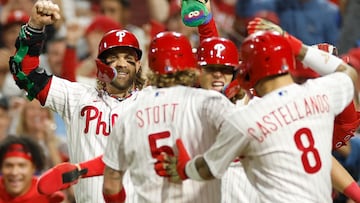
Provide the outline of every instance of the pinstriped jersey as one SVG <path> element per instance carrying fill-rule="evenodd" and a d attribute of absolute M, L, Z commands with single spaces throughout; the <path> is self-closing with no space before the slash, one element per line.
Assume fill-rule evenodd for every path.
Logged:
<path fill-rule="evenodd" d="M 106 165 L 116 170 L 124 171 L 128 170 L 135 189 L 138 202 L 178 202 L 219 203 L 221 190 L 220 180 L 216 179 L 208 182 L 200 182 L 192 180 L 187 180 L 179 184 L 170 183 L 167 179 L 157 175 L 154 169 L 155 158 L 160 152 L 164 151 L 171 154 L 177 154 L 177 149 L 175 143 L 176 139 L 181 138 L 191 157 L 206 151 L 215 140 L 217 133 L 221 126 L 225 115 L 236 107 L 227 98 L 218 92 L 195 88 L 180 86 L 166 88 L 158 88 L 148 87 L 144 89 L 137 94 L 121 103 L 115 112 L 120 115 L 111 133 L 105 152 L 103 159 Z M 125 105 L 126 109 L 120 106 Z"/>
<path fill-rule="evenodd" d="M 243 166 L 242 161 L 245 157 L 241 157 L 232 162 L 222 177 L 221 176 L 222 194 L 221 203 L 231 203 L 235 202 L 242 203 L 253 203 L 258 202 L 258 193 L 248 179 Z M 244 99 L 236 101 L 236 108 L 242 108 L 246 105 Z M 258 99 L 258 97 L 254 97 L 250 102 L 254 101 Z"/>
<path fill-rule="evenodd" d="M 94 88 L 80 83 L 70 82 L 66 80 L 53 76 L 51 86 L 46 101 L 45 106 L 60 114 L 66 126 L 68 147 L 70 160 L 73 164 L 89 160 L 103 154 L 107 142 L 110 134 L 111 126 L 119 115 L 112 111 L 113 108 L 120 103 L 120 102 L 106 94 L 99 97 L 99 92 Z M 79 183 L 74 185 L 76 202 L 87 202 L 99 203 L 104 202 L 102 192 L 103 176 L 80 179 Z M 129 189 L 127 192 L 130 200 L 131 194 L 131 183 L 124 183 Z"/>
<path fill-rule="evenodd" d="M 244 108 L 239 109 L 228 115 L 222 126 L 221 131 L 215 144 L 203 155 L 215 177 L 221 177 L 229 164 L 233 161 L 235 157 L 242 156 L 247 157 L 242 161 L 246 173 L 250 181 L 259 192 L 260 202 L 332 202 L 331 195 L 331 182 L 330 173 L 332 161 L 331 160 L 332 140 L 334 117 L 342 111 L 352 100 L 354 89 L 353 85 L 349 77 L 342 73 L 336 73 L 313 80 L 309 80 L 303 85 L 294 84 L 278 89 L 251 103 Z M 224 155 L 219 158 L 219 154 Z"/>

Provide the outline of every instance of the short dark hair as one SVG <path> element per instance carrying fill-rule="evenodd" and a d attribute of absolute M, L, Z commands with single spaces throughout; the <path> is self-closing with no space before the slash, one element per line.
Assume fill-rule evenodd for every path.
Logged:
<path fill-rule="evenodd" d="M 25 150 L 31 154 L 32 160 L 35 166 L 38 171 L 42 171 L 44 169 L 45 165 L 45 156 L 44 152 L 39 144 L 34 140 L 28 137 L 21 137 L 13 135 L 8 135 L 5 139 L 0 142 L 0 165 L 2 166 L 5 154 L 6 154 L 10 146 L 14 144 L 21 144 L 24 148 Z"/>

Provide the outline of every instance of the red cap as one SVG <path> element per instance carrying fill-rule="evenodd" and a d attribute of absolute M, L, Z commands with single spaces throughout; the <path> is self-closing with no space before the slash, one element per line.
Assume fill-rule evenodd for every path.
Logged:
<path fill-rule="evenodd" d="M 122 26 L 118 23 L 112 19 L 104 15 L 96 15 L 90 24 L 87 28 L 85 32 L 85 35 L 88 35 L 89 33 L 94 31 L 97 30 L 101 31 L 105 33 L 111 30 L 116 29 L 122 29 Z"/>
<path fill-rule="evenodd" d="M 19 24 L 26 24 L 28 21 L 30 17 L 27 13 L 21 10 L 16 10 L 9 13 L 9 14 L 6 19 L 6 20 L 3 25 L 4 26 L 5 26 L 18 23 Z"/>

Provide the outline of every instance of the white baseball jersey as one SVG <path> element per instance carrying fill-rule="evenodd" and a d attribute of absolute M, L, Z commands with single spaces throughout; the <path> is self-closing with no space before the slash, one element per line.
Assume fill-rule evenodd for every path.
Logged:
<path fill-rule="evenodd" d="M 349 77 L 342 73 L 335 73 L 330 75 L 309 81 L 302 85 L 293 84 L 279 89 L 266 95 L 261 99 L 251 102 L 247 107 L 238 109 L 228 116 L 222 126 L 221 131 L 216 142 L 209 151 L 205 152 L 204 157 L 213 175 L 220 177 L 235 157 L 242 156 L 247 157 L 242 161 L 246 173 L 250 181 L 258 191 L 260 202 L 313 202 L 332 202 L 331 193 L 331 179 L 330 175 L 331 165 L 332 136 L 334 117 L 342 111 L 352 100 L 354 89 L 353 85 Z"/>
<path fill-rule="evenodd" d="M 115 112 L 120 115 L 110 135 L 103 159 L 106 165 L 116 170 L 123 171 L 128 170 L 133 183 L 138 202 L 178 202 L 219 203 L 221 199 L 221 189 L 220 180 L 216 179 L 208 182 L 202 182 L 191 180 L 187 180 L 179 184 L 170 183 L 167 179 L 157 175 L 154 169 L 155 158 L 160 152 L 165 151 L 171 154 L 177 154 L 177 149 L 175 143 L 176 139 L 181 138 L 191 157 L 202 153 L 212 145 L 215 141 L 217 133 L 220 128 L 225 115 L 236 107 L 227 98 L 218 92 L 181 86 L 166 88 L 160 88 L 148 87 L 144 89 L 137 94 L 121 103 L 119 107 Z M 126 108 L 121 107 L 123 104 Z"/>
<path fill-rule="evenodd" d="M 231 163 L 224 174 L 221 178 L 221 188 L 222 192 L 221 203 L 254 203 L 258 202 L 258 193 L 254 187 L 250 182 L 245 172 L 241 161 L 238 160 Z"/>
<path fill-rule="evenodd" d="M 119 115 L 111 111 L 113 107 L 121 103 L 108 95 L 99 96 L 99 92 L 95 88 L 79 83 L 70 82 L 66 80 L 53 76 L 52 82 L 50 88 L 46 101 L 45 106 L 50 108 L 59 114 L 63 119 L 66 126 L 67 134 L 67 139 L 70 162 L 77 163 L 92 159 L 103 154 L 107 142 L 110 134 L 111 126 Z M 83 203 L 99 203 L 104 202 L 102 193 L 103 175 L 97 177 L 93 177 L 81 179 L 74 187 L 76 202 Z M 128 197 L 127 200 L 130 200 L 132 196 L 132 185 L 129 181 L 124 183 Z M 129 180 L 127 177 L 124 181 Z"/>
<path fill-rule="evenodd" d="M 241 160 L 247 157 L 241 157 L 240 159 L 238 158 L 230 164 L 223 176 L 221 178 L 221 188 L 222 192 L 221 203 L 254 203 L 258 202 L 258 193 L 254 187 L 250 182 L 246 174 Z M 245 107 L 244 99 L 236 101 L 236 107 L 239 108 Z M 258 97 L 254 97 L 250 102 L 254 100 L 258 99 Z"/>

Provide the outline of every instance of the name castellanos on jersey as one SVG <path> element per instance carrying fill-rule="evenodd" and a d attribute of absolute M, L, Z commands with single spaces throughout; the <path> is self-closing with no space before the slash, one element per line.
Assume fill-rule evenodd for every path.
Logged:
<path fill-rule="evenodd" d="M 261 120 L 255 121 L 255 124 L 251 127 L 247 129 L 248 134 L 261 143 L 272 133 L 298 120 L 301 120 L 308 117 L 329 112 L 329 106 L 328 99 L 327 95 L 323 94 L 309 97 L 302 100 L 298 100 L 279 107 L 269 112 L 261 117 Z"/>
<path fill-rule="evenodd" d="M 90 130 L 90 126 L 96 126 L 95 133 L 97 135 L 101 134 L 102 135 L 107 136 L 109 135 L 111 130 L 111 126 L 108 126 L 110 122 L 113 127 L 114 123 L 114 122 L 118 116 L 118 114 L 111 114 L 109 118 L 107 114 L 104 115 L 104 112 L 99 110 L 97 107 L 93 106 L 86 106 L 81 109 L 80 113 L 81 117 L 85 117 L 85 124 L 84 133 L 87 134 Z M 95 124 L 97 125 L 93 125 L 93 122 L 97 123 Z"/>

